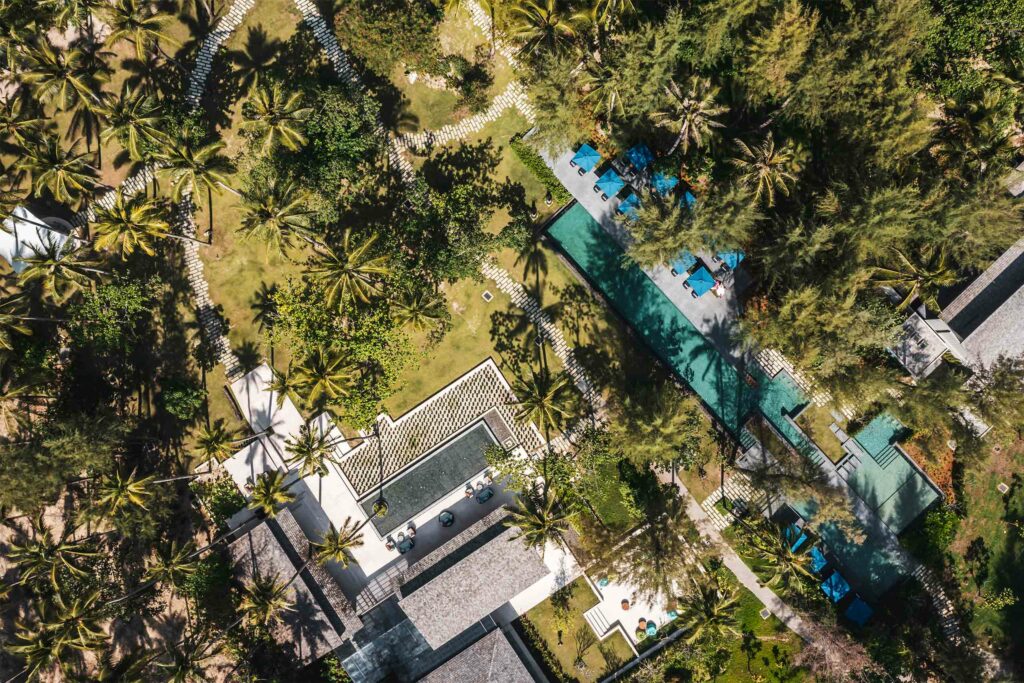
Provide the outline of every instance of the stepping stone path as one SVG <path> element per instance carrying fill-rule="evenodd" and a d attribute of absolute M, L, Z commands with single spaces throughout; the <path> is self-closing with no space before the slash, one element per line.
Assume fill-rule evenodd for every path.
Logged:
<path fill-rule="evenodd" d="M 724 483 L 724 494 L 722 486 L 717 487 L 701 504 L 701 508 L 705 511 L 715 527 L 720 531 L 725 529 L 733 523 L 732 516 L 723 513 L 716 508 L 716 504 L 725 496 L 730 500 L 742 499 L 753 514 L 759 514 L 768 506 L 767 494 L 758 491 L 753 488 L 748 477 L 744 473 L 734 472 L 729 474 Z"/>
<path fill-rule="evenodd" d="M 911 574 L 923 585 L 940 617 L 940 625 L 946 638 L 955 645 L 960 645 L 964 643 L 964 638 L 961 632 L 959 619 L 952 602 L 946 594 L 941 583 L 931 570 L 920 563 Z"/>
<path fill-rule="evenodd" d="M 481 272 L 496 283 L 500 289 L 511 297 L 514 304 L 523 309 L 540 330 L 544 338 L 552 344 L 553 349 L 577 387 L 592 408 L 597 419 L 602 419 L 605 411 L 604 400 L 575 358 L 573 351 L 558 328 L 525 289 L 504 270 L 490 262 L 484 260 L 481 264 Z M 324 20 L 314 2 L 310 0 L 294 0 L 304 20 L 326 52 L 339 76 L 354 88 L 363 89 L 358 75 L 340 48 L 334 33 Z M 389 155 L 402 171 L 403 179 L 410 184 L 415 180 L 415 173 L 402 151 L 403 145 L 399 138 L 391 138 L 389 137 Z M 523 110 L 523 104 L 533 117 L 519 83 L 515 83 L 499 98 L 501 111 L 513 104 Z M 565 437 L 560 437 L 553 442 L 554 447 L 567 448 L 569 444 Z M 378 122 L 378 135 L 387 136 L 385 129 Z M 571 440 L 573 433 L 571 429 L 567 437 Z"/>
<path fill-rule="evenodd" d="M 398 142 L 409 150 L 417 152 L 427 152 L 435 145 L 442 145 L 465 138 L 480 131 L 489 123 L 497 119 L 510 107 L 514 107 L 522 111 L 529 107 L 522 85 L 517 81 L 511 81 L 503 93 L 497 96 L 486 111 L 453 124 L 447 125 L 435 131 L 425 131 L 409 134 L 401 134 L 397 136 Z M 529 109 L 531 116 L 525 117 L 532 122 L 532 109 Z"/>

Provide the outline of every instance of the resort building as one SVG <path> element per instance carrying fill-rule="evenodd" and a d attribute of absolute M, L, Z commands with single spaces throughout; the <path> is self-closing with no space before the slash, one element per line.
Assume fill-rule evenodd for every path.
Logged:
<path fill-rule="evenodd" d="M 69 237 L 72 226 L 62 219 L 53 217 L 45 220 L 39 219 L 24 206 L 17 206 L 3 222 L 0 232 L 0 257 L 8 263 L 15 273 L 21 273 L 27 266 L 25 259 L 34 257 L 39 253 L 55 248 L 59 254 L 63 251 L 66 243 L 71 240 L 73 245 L 75 240 Z"/>
<path fill-rule="evenodd" d="M 508 624 L 582 573 L 570 552 L 550 542 L 544 550 L 527 546 L 508 522 L 507 508 L 515 499 L 486 464 L 485 449 L 498 445 L 524 457 L 545 445 L 537 428 L 516 419 L 516 397 L 497 365 L 489 358 L 399 418 L 380 414 L 373 429 L 348 439 L 326 414 L 310 421 L 310 428 L 328 436 L 336 453 L 326 475 L 301 478 L 288 464 L 288 446 L 306 422 L 290 400 L 268 389 L 273 372 L 265 364 L 231 384 L 237 408 L 257 436 L 223 465 L 246 496 L 257 476 L 272 469 L 289 473 L 288 481 L 297 498 L 273 520 L 261 522 L 242 512 L 232 522 L 242 536 L 230 546 L 241 578 L 272 571 L 281 575 L 310 557 L 310 543 L 350 519 L 361 525 L 363 544 L 353 549 L 349 568 L 312 562 L 294 583 L 297 600 L 308 604 L 305 626 L 287 621 L 278 636 L 290 643 L 304 663 L 333 650 L 355 682 L 379 681 L 450 680 L 462 669 L 489 656 L 498 666 L 486 681 L 525 681 L 539 679 L 527 652 Z M 386 515 L 375 515 L 375 502 L 386 500 Z"/>

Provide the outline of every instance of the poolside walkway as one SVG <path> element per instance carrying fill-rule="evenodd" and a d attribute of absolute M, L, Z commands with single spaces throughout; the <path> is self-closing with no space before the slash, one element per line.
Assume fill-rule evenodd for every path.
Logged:
<path fill-rule="evenodd" d="M 683 287 L 683 278 L 673 275 L 668 265 L 641 268 L 644 272 L 715 348 L 721 355 L 734 365 L 754 360 L 740 342 L 738 322 L 742 308 L 741 297 L 751 282 L 743 267 L 737 268 L 734 282 L 721 298 L 709 293 L 694 299 L 689 290 Z M 578 170 L 569 164 L 574 152 L 570 150 L 556 157 L 541 155 L 563 185 L 594 219 L 624 250 L 632 243 L 633 239 L 618 218 L 617 208 L 628 192 L 625 188 L 618 196 L 604 201 L 593 189 L 598 177 L 594 171 L 579 175 Z M 711 263 L 709 253 L 699 252 L 695 254 L 707 263 Z"/>

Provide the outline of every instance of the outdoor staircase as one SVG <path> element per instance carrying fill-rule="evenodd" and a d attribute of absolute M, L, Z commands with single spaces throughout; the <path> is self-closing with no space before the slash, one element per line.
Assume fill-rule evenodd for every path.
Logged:
<path fill-rule="evenodd" d="M 757 438 L 748 430 L 745 427 L 740 430 L 739 437 L 740 444 L 743 451 L 747 451 L 759 444 Z"/>
<path fill-rule="evenodd" d="M 960 628 L 960 623 L 953 604 L 946 594 L 940 582 L 928 568 L 919 564 L 911 574 L 920 581 L 931 598 L 933 604 L 940 616 L 940 625 L 946 638 L 955 645 L 961 645 L 964 641 Z"/>
<path fill-rule="evenodd" d="M 837 469 L 837 473 L 842 477 L 844 481 L 848 481 L 850 475 L 852 475 L 860 465 L 861 461 L 857 454 L 847 451 L 848 455 L 843 460 Z"/>
<path fill-rule="evenodd" d="M 872 457 L 879 466 L 885 468 L 896 459 L 900 457 L 900 453 L 894 444 L 889 446 L 877 454 L 873 454 Z"/>
<path fill-rule="evenodd" d="M 610 634 L 612 630 L 612 625 L 608 622 L 606 617 L 598 604 L 587 611 L 583 615 L 586 622 L 590 625 L 593 630 L 602 640 Z"/>

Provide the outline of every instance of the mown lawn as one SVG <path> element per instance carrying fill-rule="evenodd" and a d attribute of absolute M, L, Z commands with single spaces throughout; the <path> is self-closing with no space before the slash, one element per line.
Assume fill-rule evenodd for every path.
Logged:
<path fill-rule="evenodd" d="M 598 603 L 598 598 L 582 576 L 563 590 L 571 596 L 568 601 L 568 612 L 566 618 L 559 619 L 555 604 L 561 596 L 553 596 L 527 612 L 526 617 L 536 628 L 545 643 L 565 672 L 582 683 L 597 681 L 635 656 L 624 637 L 617 632 L 609 636 L 605 640 L 586 649 L 583 659 L 585 667 L 580 670 L 574 666 L 577 653 L 575 634 L 582 629 L 592 630 L 583 617 L 584 613 Z"/>
<path fill-rule="evenodd" d="M 964 500 L 967 514 L 950 549 L 954 570 L 966 599 L 974 605 L 970 625 L 975 635 L 994 652 L 1000 652 L 1009 660 L 1021 661 L 1024 656 L 1024 478 L 1024 442 L 1019 441 L 992 451 L 987 459 L 969 468 L 964 477 Z M 1007 494 L 1001 494 L 996 487 L 1003 482 L 1011 488 Z"/>

